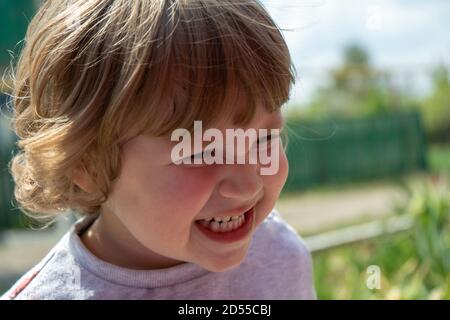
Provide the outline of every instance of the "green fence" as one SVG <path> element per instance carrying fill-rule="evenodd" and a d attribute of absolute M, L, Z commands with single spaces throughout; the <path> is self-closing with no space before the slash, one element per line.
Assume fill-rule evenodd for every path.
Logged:
<path fill-rule="evenodd" d="M 5 110 L 4 108 L 3 111 L 0 104 L 0 231 L 5 228 L 20 227 L 23 221 L 23 217 L 18 214 L 18 210 L 14 210 L 12 205 L 13 187 L 13 182 L 8 170 L 8 163 L 12 156 L 16 139 L 14 133 L 9 129 L 9 125 Z"/>
<path fill-rule="evenodd" d="M 28 24 L 35 12 L 37 1 L 27 0 L 0 0 L 0 66 L 7 66 L 10 62 L 10 56 L 8 51 L 13 51 L 16 53 L 20 50 L 16 46 L 20 40 L 24 38 Z"/>
<path fill-rule="evenodd" d="M 15 64 L 15 60 L 11 61 L 11 50 L 16 58 L 22 46 L 20 41 L 24 38 L 28 24 L 34 14 L 37 7 L 41 2 L 38 0 L 0 0 L 0 72 L 3 76 L 5 69 L 11 62 Z M 5 110 L 4 105 L 7 97 L 0 92 L 0 230 L 7 228 L 22 226 L 23 217 L 18 214 L 18 210 L 13 210 L 11 204 L 13 192 L 13 186 L 12 179 L 9 174 L 7 164 L 11 157 L 15 140 L 15 136 L 8 128 L 7 120 L 4 116 Z"/>
<path fill-rule="evenodd" d="M 419 113 L 412 112 L 392 114 L 365 119 L 340 120 L 317 122 L 306 122 L 302 121 L 288 122 L 288 145 L 287 154 L 290 167 L 289 176 L 283 192 L 287 192 L 302 189 L 320 184 L 345 182 L 400 175 L 406 173 L 426 169 L 426 148 L 424 131 Z"/>

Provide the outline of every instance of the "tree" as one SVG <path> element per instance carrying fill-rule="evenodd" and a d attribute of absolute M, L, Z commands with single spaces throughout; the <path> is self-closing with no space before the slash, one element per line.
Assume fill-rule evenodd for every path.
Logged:
<path fill-rule="evenodd" d="M 389 86 L 390 74 L 376 69 L 371 65 L 369 54 L 365 48 L 358 44 L 352 43 L 344 48 L 342 58 L 342 65 L 329 71 L 329 82 L 317 90 L 307 110 L 307 114 L 314 117 L 318 116 L 322 117 L 325 115 L 350 117 L 357 116 L 363 116 L 377 114 L 399 107 L 400 95 L 395 88 Z"/>

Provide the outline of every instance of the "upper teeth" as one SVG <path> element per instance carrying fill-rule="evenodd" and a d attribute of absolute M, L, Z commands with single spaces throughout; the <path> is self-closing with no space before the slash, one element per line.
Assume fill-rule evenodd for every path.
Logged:
<path fill-rule="evenodd" d="M 223 221 L 226 222 L 230 221 L 231 220 L 236 220 L 243 216 L 243 213 L 242 215 L 236 216 L 219 217 L 218 217 L 203 219 L 209 222 L 209 221 L 213 220 L 219 222 Z"/>

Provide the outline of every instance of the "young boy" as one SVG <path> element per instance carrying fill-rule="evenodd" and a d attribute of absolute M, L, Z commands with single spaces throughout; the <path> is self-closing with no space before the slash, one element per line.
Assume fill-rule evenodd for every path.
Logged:
<path fill-rule="evenodd" d="M 11 160 L 11 171 L 16 185 L 15 196 L 23 211 L 36 219 L 51 219 L 65 212 L 74 212 L 81 218 L 43 260 L 28 272 L 4 295 L 3 299 L 314 299 L 311 258 L 302 240 L 273 208 L 287 177 L 288 163 L 278 133 L 283 126 L 280 108 L 288 99 L 294 76 L 288 49 L 278 28 L 258 1 L 220 0 L 51 0 L 44 3 L 30 24 L 15 75 L 13 124 L 22 150 Z M 237 146 L 237 154 L 246 156 L 252 150 L 267 151 L 273 172 L 262 174 L 265 162 L 235 162 L 234 145 L 220 138 L 239 129 L 255 130 L 258 135 Z M 203 141 L 194 140 L 194 153 L 187 147 L 177 159 L 176 129 L 199 138 L 196 122 L 213 131 L 202 136 L 203 140 L 214 141 L 214 149 L 207 149 Z M 192 140 L 184 140 L 184 146 L 192 147 Z M 183 161 L 196 159 L 199 154 L 204 161 Z"/>

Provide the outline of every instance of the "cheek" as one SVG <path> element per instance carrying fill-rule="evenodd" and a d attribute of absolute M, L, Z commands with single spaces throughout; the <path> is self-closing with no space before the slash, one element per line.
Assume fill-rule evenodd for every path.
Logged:
<path fill-rule="evenodd" d="M 278 170 L 277 174 L 273 175 L 261 175 L 264 185 L 264 197 L 257 208 L 258 214 L 256 224 L 261 223 L 272 210 L 275 206 L 276 202 L 283 187 L 286 181 L 288 173 L 288 162 L 286 157 L 284 151 L 280 151 L 279 164 Z"/>
<path fill-rule="evenodd" d="M 113 205 L 115 213 L 133 236 L 140 242 L 149 247 L 153 243 L 173 243 L 173 238 L 179 238 L 181 244 L 188 239 L 192 223 L 209 199 L 214 188 L 215 182 L 215 173 L 201 168 L 159 167 L 156 171 L 152 168 L 139 171 L 128 171 L 118 185 L 114 193 Z"/>
<path fill-rule="evenodd" d="M 121 178 L 114 193 L 116 197 L 114 202 L 118 206 L 119 212 L 134 212 L 142 217 L 162 220 L 183 218 L 190 219 L 197 214 L 208 200 L 214 188 L 215 182 L 215 175 L 209 170 L 202 168 L 190 168 L 179 166 L 143 167 L 136 166 L 132 167 L 126 166 L 123 168 L 126 173 Z"/>
<path fill-rule="evenodd" d="M 178 202 L 182 203 L 183 210 L 189 209 L 197 212 L 207 202 L 213 191 L 216 181 L 216 176 L 210 168 L 206 167 L 191 168 L 181 167 L 174 167 L 170 171 L 164 178 L 162 178 L 158 188 L 155 192 L 162 193 L 162 196 L 169 195 Z"/>
<path fill-rule="evenodd" d="M 277 192 L 279 193 L 283 187 L 287 179 L 289 168 L 287 158 L 284 151 L 281 147 L 278 159 L 278 170 L 276 174 L 272 175 L 262 175 L 266 188 L 266 189 Z"/>
<path fill-rule="evenodd" d="M 261 175 L 264 184 L 265 190 L 265 198 L 269 207 L 274 205 L 274 204 L 278 198 L 281 191 L 287 179 L 289 168 L 287 159 L 284 151 L 280 151 L 279 162 L 278 170 L 276 174 L 272 175 Z"/>
<path fill-rule="evenodd" d="M 287 158 L 285 153 L 284 150 L 283 150 L 280 155 L 280 168 L 278 176 L 279 182 L 281 185 L 281 190 L 287 179 L 289 170 L 289 166 Z"/>

